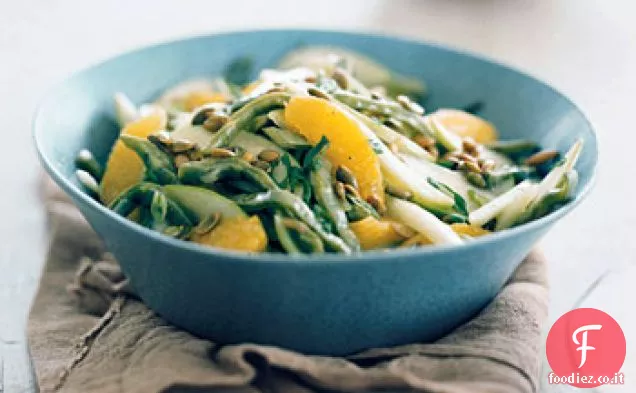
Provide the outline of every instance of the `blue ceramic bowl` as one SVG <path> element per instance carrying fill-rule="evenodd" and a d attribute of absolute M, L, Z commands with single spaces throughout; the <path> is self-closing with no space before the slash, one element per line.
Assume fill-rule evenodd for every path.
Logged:
<path fill-rule="evenodd" d="M 271 344 L 316 354 L 347 354 L 368 348 L 435 340 L 478 313 L 495 295 L 530 249 L 556 222 L 580 202 L 591 186 L 597 159 L 597 146 L 594 132 L 583 114 L 568 99 L 542 82 L 504 66 L 471 55 L 437 46 L 391 37 L 349 33 L 297 30 L 273 30 L 212 35 L 176 41 L 131 52 L 80 72 L 55 89 L 40 106 L 35 119 L 35 142 L 43 166 L 68 194 L 119 261 L 144 302 L 169 321 L 200 336 L 226 343 L 251 342 Z M 362 52 L 400 72 L 426 80 L 432 94 L 426 107 L 459 107 L 475 101 L 485 102 L 484 116 L 498 126 L 503 138 L 528 138 L 564 152 L 579 137 L 586 142 L 577 167 L 581 178 L 574 201 L 549 216 L 522 226 L 485 237 L 465 245 L 364 253 L 355 256 L 327 255 L 295 258 L 277 254 L 247 255 L 212 249 L 165 237 L 118 216 L 89 197 L 79 188 L 74 175 L 74 158 L 81 147 L 90 149 L 104 162 L 117 133 L 112 106 L 112 93 L 123 90 L 136 102 L 145 102 L 175 83 L 189 77 L 219 74 L 234 58 L 247 55 L 255 60 L 255 70 L 274 65 L 282 55 L 301 44 L 334 44 Z"/>

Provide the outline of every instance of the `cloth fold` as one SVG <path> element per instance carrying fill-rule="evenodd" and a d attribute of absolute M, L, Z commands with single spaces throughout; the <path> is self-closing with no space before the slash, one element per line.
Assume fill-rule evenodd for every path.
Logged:
<path fill-rule="evenodd" d="M 153 392 L 367 392 L 375 391 L 398 392 L 490 393 L 536 392 L 538 384 L 542 325 L 547 315 L 547 288 L 545 260 L 539 252 L 531 253 L 495 299 L 474 319 L 433 344 L 417 343 L 391 348 L 375 348 L 345 358 L 310 356 L 279 348 L 248 343 L 226 346 L 198 338 L 169 324 L 156 315 L 135 297 L 115 261 L 77 211 L 52 185 L 45 185 L 44 192 L 51 231 L 50 248 L 40 286 L 29 317 L 28 334 L 31 354 L 41 391 L 114 393 Z"/>

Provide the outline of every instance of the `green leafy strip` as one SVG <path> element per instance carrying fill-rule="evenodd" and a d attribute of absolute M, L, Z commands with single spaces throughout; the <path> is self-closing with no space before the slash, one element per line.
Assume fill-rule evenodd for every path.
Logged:
<path fill-rule="evenodd" d="M 447 185 L 437 181 L 430 177 L 428 177 L 427 182 L 437 189 L 454 198 L 454 209 L 459 213 L 467 217 L 469 213 L 467 208 L 467 204 L 464 198 Z"/>

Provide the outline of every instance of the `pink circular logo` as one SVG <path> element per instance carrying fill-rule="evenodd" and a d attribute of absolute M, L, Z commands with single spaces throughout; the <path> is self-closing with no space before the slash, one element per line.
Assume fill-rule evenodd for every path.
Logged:
<path fill-rule="evenodd" d="M 609 315 L 601 310 L 590 308 L 580 308 L 569 311 L 558 319 L 551 328 L 548 335 L 546 345 L 546 353 L 547 359 L 553 372 L 550 376 L 551 383 L 566 383 L 572 386 L 582 388 L 590 388 L 609 383 L 622 383 L 622 376 L 618 375 L 626 356 L 626 342 L 624 334 L 618 323 Z"/>

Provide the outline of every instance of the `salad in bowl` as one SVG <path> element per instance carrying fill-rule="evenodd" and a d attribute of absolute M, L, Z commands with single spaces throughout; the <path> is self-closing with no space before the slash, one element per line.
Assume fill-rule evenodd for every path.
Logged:
<path fill-rule="evenodd" d="M 442 108 L 428 113 L 421 104 L 427 93 L 424 83 L 393 72 L 366 56 L 336 47 L 308 46 L 288 53 L 276 69 L 263 69 L 256 80 L 248 81 L 249 58 L 235 60 L 221 78 L 188 80 L 164 91 L 154 102 L 136 105 L 123 92 L 113 95 L 120 132 L 103 169 L 88 150 L 82 150 L 77 159 L 77 176 L 85 187 L 104 205 L 135 222 L 169 236 L 207 246 L 256 253 L 264 252 L 301 253 L 356 253 L 364 250 L 430 246 L 444 244 L 457 245 L 540 218 L 568 202 L 578 181 L 574 165 L 583 146 L 579 140 L 567 151 L 545 150 L 530 140 L 499 140 L 496 125 L 478 116 L 480 102 L 465 108 Z"/>

